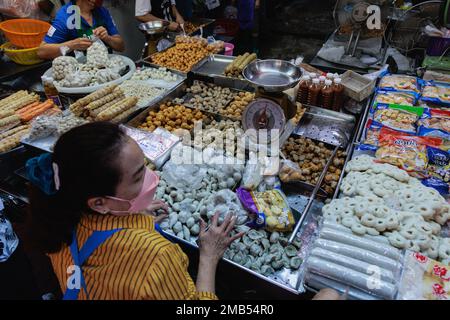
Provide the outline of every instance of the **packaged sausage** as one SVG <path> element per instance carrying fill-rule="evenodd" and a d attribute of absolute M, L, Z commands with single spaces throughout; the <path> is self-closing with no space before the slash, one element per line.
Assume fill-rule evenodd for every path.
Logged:
<path fill-rule="evenodd" d="M 388 135 L 380 135 L 379 142 L 379 147 L 375 154 L 378 161 L 394 165 L 409 172 L 418 177 L 425 177 L 428 161 L 427 146 L 438 148 L 442 145 L 442 140 L 439 138 L 412 136 L 386 134 Z"/>
<path fill-rule="evenodd" d="M 379 123 L 392 129 L 411 134 L 416 134 L 416 128 L 415 124 L 422 115 L 425 108 L 419 107 L 396 105 L 378 104 L 373 111 L 373 120 Z"/>
<path fill-rule="evenodd" d="M 384 90 L 378 89 L 374 101 L 375 104 L 381 103 L 388 104 L 394 104 L 412 106 L 416 104 L 418 94 L 414 92 L 401 92 Z"/>
<path fill-rule="evenodd" d="M 434 103 L 440 105 L 447 107 L 450 107 L 450 83 L 443 83 L 431 81 L 425 83 L 422 93 L 421 101 Z"/>
<path fill-rule="evenodd" d="M 281 190 L 275 189 L 262 192 L 249 191 L 240 187 L 235 191 L 243 206 L 250 214 L 253 220 L 248 226 L 255 227 L 263 227 L 267 230 L 272 232 L 275 231 L 284 232 L 291 231 L 295 224 L 295 220 L 285 196 Z"/>
<path fill-rule="evenodd" d="M 390 74 L 383 77 L 380 82 L 379 88 L 390 91 L 406 91 L 420 93 L 420 83 L 418 78 L 412 76 L 402 75 L 394 75 Z"/>

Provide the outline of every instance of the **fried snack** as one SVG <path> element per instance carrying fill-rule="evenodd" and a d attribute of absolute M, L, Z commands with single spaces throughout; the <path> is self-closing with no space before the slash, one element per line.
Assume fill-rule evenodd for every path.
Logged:
<path fill-rule="evenodd" d="M 194 42 L 190 43 L 176 43 L 176 45 L 164 51 L 157 53 L 152 56 L 152 62 L 156 64 L 161 66 L 178 70 L 182 72 L 187 72 L 191 70 L 193 66 L 202 60 L 202 59 L 211 54 L 210 50 L 205 43 L 201 42 Z"/>
<path fill-rule="evenodd" d="M 104 111 L 103 111 L 97 116 L 97 120 L 101 121 L 105 121 L 113 119 L 115 117 L 125 111 L 129 109 L 134 107 L 137 103 L 138 99 L 135 97 L 129 97 L 120 101 L 114 105 Z"/>
<path fill-rule="evenodd" d="M 111 118 L 111 122 L 115 123 L 119 123 L 127 119 L 132 113 L 136 111 L 136 108 L 132 107 L 134 108 L 130 108 L 130 109 L 123 112 L 112 119 Z"/>
<path fill-rule="evenodd" d="M 248 105 L 249 103 L 253 101 L 255 97 L 255 93 L 245 92 L 240 92 L 234 99 L 227 107 L 220 110 L 218 114 L 229 117 L 233 119 L 240 119 L 244 110 Z"/>
<path fill-rule="evenodd" d="M 27 134 L 29 130 L 29 128 L 27 128 L 8 136 L 0 141 L 0 153 L 2 153 L 10 150 L 20 145 L 20 142 L 23 136 Z"/>
<path fill-rule="evenodd" d="M 106 104 L 119 98 L 123 98 L 124 96 L 123 92 L 119 87 L 112 92 L 99 99 L 88 104 L 85 109 L 91 111 L 100 107 Z"/>
<path fill-rule="evenodd" d="M 29 125 L 22 125 L 9 130 L 0 134 L 0 140 L 4 139 L 18 132 L 29 128 Z"/>
<path fill-rule="evenodd" d="M 93 110 L 88 111 L 86 115 L 86 119 L 92 118 L 92 120 L 95 120 L 100 113 L 106 110 L 114 105 L 120 101 L 122 101 L 126 98 L 124 97 L 120 97 L 118 98 L 117 98 L 104 105 Z"/>
<path fill-rule="evenodd" d="M 113 92 L 118 86 L 119 85 L 111 85 L 105 87 L 90 94 L 85 97 L 78 100 L 73 104 L 69 108 L 73 113 L 77 115 L 81 114 L 84 107 L 89 104 L 104 97 L 105 96 Z"/>
<path fill-rule="evenodd" d="M 205 118 L 204 114 L 199 110 L 194 110 L 186 107 L 182 105 L 176 104 L 172 102 L 167 103 L 163 104 L 159 107 L 159 110 L 153 111 L 155 110 L 150 111 L 144 123 L 142 123 L 138 128 L 150 131 L 154 131 L 158 127 L 162 127 L 169 131 L 173 131 L 178 128 L 189 130 L 193 129 L 195 122 L 202 120 Z"/>
<path fill-rule="evenodd" d="M 8 105 L 7 104 L 11 102 L 19 99 L 29 94 L 28 93 L 28 92 L 24 90 L 21 90 L 1 100 L 0 101 L 0 109 L 1 109 Z"/>
<path fill-rule="evenodd" d="M 1 119 L 0 120 L 0 127 L 3 127 L 11 124 L 14 123 L 20 122 L 20 116 L 19 116 L 15 114 Z"/>
<path fill-rule="evenodd" d="M 30 94 L 28 94 L 15 100 L 8 103 L 3 109 L 4 110 L 12 111 L 16 111 L 34 102 L 36 102 L 40 99 L 38 95 L 34 93 Z"/>
<path fill-rule="evenodd" d="M 293 119 L 296 122 L 294 123 L 299 123 L 299 122 L 303 116 L 306 110 L 302 105 L 302 104 L 298 102 L 296 103 L 297 107 L 297 111 L 296 114 Z"/>

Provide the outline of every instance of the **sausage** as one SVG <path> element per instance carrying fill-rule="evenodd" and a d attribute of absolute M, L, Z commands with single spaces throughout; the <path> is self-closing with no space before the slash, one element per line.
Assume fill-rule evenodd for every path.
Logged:
<path fill-rule="evenodd" d="M 400 263 L 382 255 L 376 253 L 352 246 L 328 240 L 323 239 L 319 239 L 314 243 L 314 247 L 319 247 L 336 253 L 372 264 L 391 271 L 395 274 L 399 271 L 401 267 Z"/>
<path fill-rule="evenodd" d="M 397 261 L 401 259 L 400 251 L 390 245 L 383 244 L 358 236 L 348 233 L 343 232 L 329 228 L 323 228 L 320 233 L 321 238 L 330 240 L 346 244 L 370 251 L 374 252 L 381 255 L 386 256 Z"/>
<path fill-rule="evenodd" d="M 311 251 L 310 255 L 315 257 L 329 261 L 365 274 L 370 275 L 370 271 L 372 265 L 366 262 L 355 259 L 333 252 L 320 248 L 315 248 Z M 394 284 L 396 280 L 394 278 L 392 271 L 387 270 L 380 268 L 380 276 L 382 280 Z"/>
<path fill-rule="evenodd" d="M 314 273 L 309 273 L 306 278 L 307 285 L 315 289 L 331 288 L 337 291 L 343 295 L 348 287 L 348 300 L 380 300 L 376 296 L 368 294 L 363 291 L 339 282 L 325 277 Z"/>
<path fill-rule="evenodd" d="M 372 285 L 370 276 L 325 260 L 314 257 L 310 257 L 307 261 L 307 268 L 311 271 L 328 277 L 335 280 L 347 283 L 369 293 L 372 293 L 387 299 L 393 299 L 396 292 L 396 287 L 392 284 L 380 280 Z"/>

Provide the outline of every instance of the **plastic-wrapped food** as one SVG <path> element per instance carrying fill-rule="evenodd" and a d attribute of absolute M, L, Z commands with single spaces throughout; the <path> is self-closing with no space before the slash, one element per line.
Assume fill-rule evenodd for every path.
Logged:
<path fill-rule="evenodd" d="M 113 81 L 119 78 L 120 78 L 120 74 L 115 71 L 111 69 L 101 69 L 96 72 L 94 77 L 98 83 L 102 84 L 108 82 Z"/>
<path fill-rule="evenodd" d="M 107 67 L 109 63 L 108 49 L 107 48 L 101 40 L 96 40 L 87 50 L 87 64 L 89 64 L 99 68 Z"/>
<path fill-rule="evenodd" d="M 89 72 L 83 71 L 76 71 L 78 72 L 71 73 L 66 75 L 64 79 L 57 81 L 57 84 L 63 87 L 82 87 L 89 86 L 91 82 L 92 78 L 91 74 Z"/>
<path fill-rule="evenodd" d="M 384 125 L 396 130 L 413 134 L 416 133 L 415 123 L 424 112 L 424 108 L 419 107 L 415 107 L 395 105 L 378 104 L 374 109 L 373 114 L 373 120 Z"/>
<path fill-rule="evenodd" d="M 403 262 L 404 270 L 399 285 L 397 300 L 450 300 L 450 270 L 449 266 L 431 259 L 419 253 L 407 251 Z"/>
<path fill-rule="evenodd" d="M 376 97 L 375 95 L 374 103 L 395 104 L 399 105 L 414 106 L 416 102 L 417 98 L 415 93 L 405 92 L 401 92 L 382 90 L 377 90 Z"/>
<path fill-rule="evenodd" d="M 272 231 L 291 231 L 295 223 L 293 215 L 284 195 L 280 190 L 276 189 L 263 192 L 256 192 L 248 191 L 242 188 L 238 188 L 236 192 L 243 206 L 251 213 L 260 218 L 264 219 L 264 225 L 267 230 Z"/>
<path fill-rule="evenodd" d="M 114 56 L 110 58 L 107 65 L 107 68 L 112 69 L 115 73 L 122 74 L 125 70 L 127 66 L 127 65 L 124 60 L 121 56 Z"/>
<path fill-rule="evenodd" d="M 408 135 L 408 134 L 386 127 L 381 124 L 376 122 L 371 119 L 367 120 L 365 135 L 364 144 L 371 145 L 377 147 L 379 144 L 379 139 L 380 135 L 395 134 L 397 134 Z"/>
<path fill-rule="evenodd" d="M 408 91 L 420 93 L 420 84 L 418 78 L 412 76 L 402 75 L 387 75 L 382 78 L 380 82 L 379 87 L 385 90 L 396 91 Z"/>
<path fill-rule="evenodd" d="M 213 213 L 219 213 L 219 223 L 221 223 L 225 217 L 229 214 L 236 216 L 236 221 L 240 222 L 245 223 L 248 219 L 247 213 L 240 202 L 236 194 L 229 189 L 224 189 L 212 194 L 206 201 L 207 211 Z"/>
<path fill-rule="evenodd" d="M 447 183 L 450 183 L 450 153 L 447 151 L 445 151 L 437 148 L 429 147 L 427 149 L 428 162 L 427 171 L 428 175 L 438 178 Z"/>
<path fill-rule="evenodd" d="M 79 65 L 77 60 L 73 57 L 69 56 L 62 56 L 55 58 L 52 63 L 52 69 L 53 79 L 57 81 L 60 80 L 64 79 L 67 75 L 75 73 Z"/>
<path fill-rule="evenodd" d="M 418 173 L 424 173 L 428 163 L 427 146 L 430 146 L 438 148 L 442 145 L 442 140 L 438 138 L 398 135 L 388 134 L 380 136 L 379 141 L 379 147 L 375 154 L 378 161 L 391 164 L 407 171 Z"/>
<path fill-rule="evenodd" d="M 429 108 L 425 108 L 423 113 L 421 117 L 420 117 L 418 121 L 418 125 L 426 128 L 433 129 L 438 129 L 450 133 L 450 111 L 435 109 Z"/>
<path fill-rule="evenodd" d="M 450 150 L 450 133 L 442 130 L 437 129 L 433 129 L 427 128 L 423 126 L 419 126 L 418 131 L 418 136 L 429 137 L 433 137 L 440 138 L 443 140 L 443 144 L 441 148 L 444 150 Z"/>
<path fill-rule="evenodd" d="M 283 160 L 281 164 L 280 172 L 279 173 L 279 177 L 282 182 L 302 181 L 306 180 L 305 179 L 302 174 L 302 172 L 300 168 L 297 163 L 295 163 L 289 160 Z"/>
<path fill-rule="evenodd" d="M 427 82 L 423 88 L 421 100 L 427 102 L 439 104 L 445 106 L 450 106 L 450 83 L 442 83 L 431 81 Z"/>

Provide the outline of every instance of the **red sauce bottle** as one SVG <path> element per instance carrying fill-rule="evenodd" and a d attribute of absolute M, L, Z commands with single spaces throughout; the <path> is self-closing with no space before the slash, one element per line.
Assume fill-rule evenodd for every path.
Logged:
<path fill-rule="evenodd" d="M 309 88 L 308 99 L 308 104 L 313 106 L 317 106 L 318 102 L 319 95 L 321 90 L 320 91 L 319 79 L 316 78 L 312 80 L 312 83 Z"/>
<path fill-rule="evenodd" d="M 321 88 L 320 95 L 322 103 L 322 107 L 328 109 L 332 109 L 333 105 L 333 97 L 334 93 L 331 80 L 325 80 L 325 85 Z"/>
<path fill-rule="evenodd" d="M 300 82 L 297 95 L 297 102 L 304 104 L 308 102 L 309 86 L 310 88 L 311 82 L 310 78 L 308 75 L 304 75 L 306 76 L 303 76 Z"/>
<path fill-rule="evenodd" d="M 341 78 L 336 78 L 334 79 L 333 90 L 334 94 L 333 101 L 333 110 L 336 111 L 340 111 L 343 106 L 344 102 L 345 95 L 344 94 L 344 87 L 341 82 Z"/>

